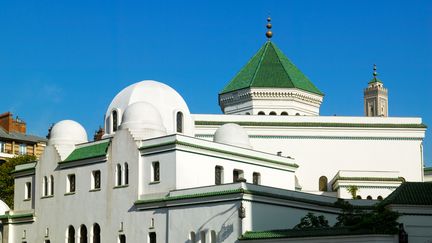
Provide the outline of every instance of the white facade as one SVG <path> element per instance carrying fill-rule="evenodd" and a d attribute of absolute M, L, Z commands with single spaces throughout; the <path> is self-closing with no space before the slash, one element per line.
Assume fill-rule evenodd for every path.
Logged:
<path fill-rule="evenodd" d="M 393 118 L 297 116 L 211 115 L 191 115 L 186 104 L 179 94 L 169 87 L 155 81 L 143 81 L 125 88 L 112 101 L 105 115 L 105 136 L 101 141 L 88 142 L 85 130 L 75 121 L 61 121 L 54 126 L 44 154 L 36 164 L 20 165 L 15 172 L 15 204 L 13 210 L 0 217 L 4 223 L 3 242 L 81 242 L 82 237 L 91 242 L 160 242 L 236 242 L 246 231 L 258 231 L 293 227 L 309 212 L 322 213 L 333 225 L 340 210 L 332 206 L 338 197 L 351 198 L 346 188 L 354 185 L 359 188 L 357 195 L 365 199 L 369 196 L 373 199 L 387 196 L 404 181 L 423 181 L 422 143 L 426 129 L 420 118 Z M 354 205 L 369 206 L 376 204 L 375 200 L 350 200 Z M 383 239 L 392 243 L 393 237 L 375 235 L 370 239 Z M 71 226 L 74 230 L 74 239 L 72 240 Z M 325 184 L 319 181 L 325 177 Z"/>

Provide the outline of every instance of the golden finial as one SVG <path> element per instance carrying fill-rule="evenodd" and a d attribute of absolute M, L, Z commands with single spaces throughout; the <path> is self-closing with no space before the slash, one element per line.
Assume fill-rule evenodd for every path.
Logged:
<path fill-rule="evenodd" d="M 272 26 L 271 22 L 271 18 L 269 17 L 268 16 L 267 21 L 268 22 L 266 26 L 267 29 L 266 36 L 270 42 L 270 38 L 271 39 L 273 34 L 271 30 Z"/>
<path fill-rule="evenodd" d="M 375 79 L 378 74 L 377 72 L 377 68 L 376 64 L 374 64 L 373 69 L 373 75 Z"/>

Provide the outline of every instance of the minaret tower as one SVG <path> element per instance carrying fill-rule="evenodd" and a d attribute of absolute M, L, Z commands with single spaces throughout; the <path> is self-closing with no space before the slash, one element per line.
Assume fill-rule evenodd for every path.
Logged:
<path fill-rule="evenodd" d="M 373 117 L 377 116 L 386 117 L 388 116 L 388 91 L 383 85 L 382 81 L 377 78 L 378 74 L 377 73 L 377 68 L 374 63 L 373 72 L 373 76 L 372 80 L 368 83 L 368 87 L 364 91 L 364 106 L 365 116 L 369 116 Z"/>

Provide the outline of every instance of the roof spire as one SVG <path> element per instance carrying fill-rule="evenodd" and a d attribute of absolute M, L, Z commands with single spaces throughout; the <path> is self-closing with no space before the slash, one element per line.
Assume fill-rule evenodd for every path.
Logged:
<path fill-rule="evenodd" d="M 377 69 L 376 63 L 375 65 L 374 63 L 373 70 L 373 74 L 375 81 L 377 78 L 376 77 L 378 76 Z"/>
<path fill-rule="evenodd" d="M 271 39 L 273 34 L 271 30 L 272 26 L 271 22 L 271 18 L 269 17 L 268 16 L 267 21 L 268 22 L 266 26 L 267 29 L 266 36 L 268 39 L 269 42 L 270 40 Z"/>

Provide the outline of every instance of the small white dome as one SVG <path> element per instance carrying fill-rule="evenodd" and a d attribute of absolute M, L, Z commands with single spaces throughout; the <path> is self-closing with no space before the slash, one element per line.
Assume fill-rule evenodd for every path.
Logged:
<path fill-rule="evenodd" d="M 63 120 L 56 123 L 52 128 L 50 132 L 50 137 L 48 143 L 50 145 L 62 145 L 64 144 L 73 145 L 87 142 L 87 134 L 85 130 L 79 123 L 72 120 Z"/>
<path fill-rule="evenodd" d="M 161 116 L 157 109 L 152 105 L 146 102 L 137 102 L 128 106 L 125 111 L 123 115 L 122 125 L 121 123 L 120 129 L 129 129 L 133 134 L 140 134 L 140 139 L 166 135 L 166 130 L 163 124 Z"/>
<path fill-rule="evenodd" d="M 0 202 L 0 215 L 4 215 L 6 211 L 9 211 L 10 209 L 6 203 L 4 203 L 1 199 Z"/>
<path fill-rule="evenodd" d="M 113 121 L 112 115 L 113 111 L 117 112 L 118 123 L 121 124 L 124 118 L 124 114 L 126 110 L 131 105 L 138 102 L 145 102 L 153 105 L 159 113 L 161 117 L 163 125 L 165 128 L 168 134 L 176 132 L 176 116 L 177 112 L 181 112 L 183 115 L 183 123 L 184 133 L 190 136 L 194 136 L 194 124 L 187 105 L 183 98 L 172 88 L 165 84 L 151 80 L 146 80 L 131 85 L 125 88 L 116 95 L 107 109 L 105 117 L 105 125 L 106 137 L 114 133 L 112 125 Z"/>
<path fill-rule="evenodd" d="M 240 147 L 247 148 L 252 148 L 250 144 L 250 141 L 248 135 L 244 129 L 240 126 L 237 124 L 232 123 L 228 123 L 221 126 L 221 127 L 217 129 L 214 135 L 213 141 L 219 143 L 227 144 Z"/>

